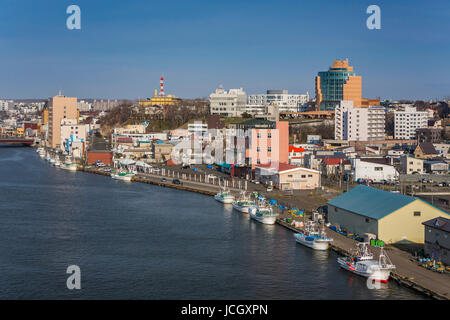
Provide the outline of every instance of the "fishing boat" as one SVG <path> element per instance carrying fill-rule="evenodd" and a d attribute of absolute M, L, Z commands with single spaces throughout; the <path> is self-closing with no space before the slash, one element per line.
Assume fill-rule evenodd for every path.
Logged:
<path fill-rule="evenodd" d="M 46 154 L 46 152 L 44 148 L 38 148 L 37 152 L 40 157 L 41 158 L 45 158 Z"/>
<path fill-rule="evenodd" d="M 325 232 L 323 229 L 319 232 L 317 229 L 316 224 L 312 221 L 305 224 L 304 231 L 299 233 L 294 234 L 296 241 L 301 244 L 315 250 L 328 250 L 329 244 L 333 239 L 326 236 Z"/>
<path fill-rule="evenodd" d="M 57 158 L 56 157 L 54 164 L 52 164 L 56 167 L 60 167 L 61 163 L 61 161 Z"/>
<path fill-rule="evenodd" d="M 277 218 L 279 214 L 274 212 L 272 208 L 268 205 L 266 203 L 264 198 L 260 197 L 259 197 L 255 205 L 249 207 L 248 212 L 251 218 L 255 220 L 264 224 L 275 224 Z"/>
<path fill-rule="evenodd" d="M 111 178 L 114 179 L 124 181 L 131 181 L 131 180 L 135 175 L 134 173 L 130 172 L 112 172 L 111 174 Z"/>
<path fill-rule="evenodd" d="M 234 197 L 229 191 L 224 188 L 218 193 L 214 196 L 214 199 L 225 204 L 230 204 L 234 201 Z"/>
<path fill-rule="evenodd" d="M 67 163 L 61 164 L 60 168 L 65 170 L 72 171 L 77 171 L 77 164 L 75 163 L 69 163 L 65 162 Z"/>
<path fill-rule="evenodd" d="M 241 192 L 240 196 L 238 199 L 238 200 L 232 202 L 232 204 L 233 208 L 240 212 L 244 213 L 248 213 L 249 207 L 255 205 L 255 202 L 248 197 L 247 196 L 245 192 Z"/>
<path fill-rule="evenodd" d="M 374 260 L 373 254 L 369 250 L 369 243 L 366 242 L 362 243 L 358 243 L 356 253 L 348 257 L 339 257 L 337 260 L 338 264 L 344 269 L 351 272 L 375 281 L 379 281 L 385 283 L 388 281 L 391 271 L 396 268 L 385 253 L 382 246 L 380 250 L 379 260 Z"/>

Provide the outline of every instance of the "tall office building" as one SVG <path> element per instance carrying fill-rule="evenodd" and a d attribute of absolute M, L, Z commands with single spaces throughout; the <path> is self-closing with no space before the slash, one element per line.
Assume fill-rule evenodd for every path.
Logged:
<path fill-rule="evenodd" d="M 363 141 L 380 140 L 385 139 L 385 111 L 383 107 L 378 106 L 356 107 L 354 106 L 352 101 L 341 101 L 335 110 L 335 139 L 354 141 Z"/>
<path fill-rule="evenodd" d="M 67 97 L 60 94 L 49 99 L 48 110 L 48 143 L 51 148 L 55 148 L 60 147 L 61 137 L 61 121 L 65 119 L 75 119 L 78 123 L 77 97 Z"/>
<path fill-rule="evenodd" d="M 328 71 L 320 72 L 316 78 L 316 106 L 318 110 L 334 110 L 341 100 L 349 100 L 353 101 L 353 105 L 357 107 L 363 105 L 362 100 L 362 77 L 355 74 L 353 67 L 348 65 L 348 60 L 335 60 L 333 64 Z"/>

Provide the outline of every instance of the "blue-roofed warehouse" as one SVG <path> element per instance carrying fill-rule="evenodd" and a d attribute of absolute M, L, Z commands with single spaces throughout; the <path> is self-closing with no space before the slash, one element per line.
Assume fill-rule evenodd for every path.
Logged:
<path fill-rule="evenodd" d="M 367 233 L 375 234 L 380 239 L 386 243 L 407 242 L 424 243 L 424 229 L 422 222 L 438 217 L 442 217 L 449 218 L 449 214 L 418 198 L 396 193 L 389 192 L 366 186 L 360 185 L 347 192 L 344 193 L 328 202 L 328 220 L 331 224 L 339 227 L 348 232 L 360 235 Z"/>

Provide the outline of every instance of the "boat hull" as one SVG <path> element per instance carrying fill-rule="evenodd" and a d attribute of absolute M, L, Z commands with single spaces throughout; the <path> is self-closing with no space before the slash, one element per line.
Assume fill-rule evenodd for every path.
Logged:
<path fill-rule="evenodd" d="M 117 180 L 130 182 L 133 176 L 132 175 L 128 175 L 122 176 L 116 174 L 112 174 L 111 177 L 113 179 Z"/>
<path fill-rule="evenodd" d="M 249 208 L 249 206 L 241 206 L 235 203 L 232 203 L 233 208 L 238 211 L 242 213 L 244 213 L 248 214 Z"/>
<path fill-rule="evenodd" d="M 69 165 L 70 166 L 65 165 L 61 165 L 61 167 L 60 168 L 64 170 L 71 171 L 77 171 L 77 166 L 73 166 Z"/>
<path fill-rule="evenodd" d="M 258 216 L 258 215 L 251 212 L 249 214 L 251 218 L 261 223 L 266 224 L 272 225 L 275 224 L 277 216 Z"/>
<path fill-rule="evenodd" d="M 390 276 L 391 270 L 387 269 L 382 269 L 366 271 L 361 270 L 353 263 L 354 264 L 350 263 L 343 258 L 338 258 L 338 263 L 340 267 L 348 271 L 360 276 L 384 283 L 388 282 Z"/>
<path fill-rule="evenodd" d="M 234 198 L 230 197 L 225 197 L 225 198 L 218 195 L 216 195 L 215 194 L 214 199 L 222 203 L 227 204 L 231 204 L 234 200 Z"/>

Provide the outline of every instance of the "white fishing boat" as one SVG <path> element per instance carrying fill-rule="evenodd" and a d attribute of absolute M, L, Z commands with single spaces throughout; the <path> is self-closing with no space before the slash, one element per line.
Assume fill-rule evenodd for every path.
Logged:
<path fill-rule="evenodd" d="M 264 224 L 275 224 L 277 218 L 279 214 L 274 212 L 272 208 L 273 207 L 271 207 L 265 203 L 265 199 L 260 197 L 257 201 L 255 205 L 249 207 L 248 212 L 251 218 L 255 220 Z"/>
<path fill-rule="evenodd" d="M 232 204 L 233 208 L 240 212 L 244 213 L 248 213 L 248 211 L 250 207 L 255 205 L 255 201 L 251 200 L 246 194 L 245 192 L 242 192 L 238 200 L 233 201 Z"/>
<path fill-rule="evenodd" d="M 229 191 L 224 188 L 218 193 L 214 196 L 214 199 L 225 204 L 230 204 L 234 201 L 234 197 Z"/>
<path fill-rule="evenodd" d="M 299 233 L 294 234 L 296 241 L 301 244 L 315 250 L 328 250 L 329 244 L 333 239 L 326 236 L 325 232 L 323 229 L 319 232 L 316 224 L 312 221 L 305 224 L 304 231 Z"/>
<path fill-rule="evenodd" d="M 357 243 L 357 252 L 353 255 L 349 257 L 339 257 L 337 260 L 338 264 L 344 269 L 351 272 L 375 281 L 379 281 L 385 283 L 388 281 L 391 271 L 396 268 L 385 253 L 382 247 L 380 253 L 378 260 L 374 260 L 373 254 L 369 250 L 369 243 Z"/>
<path fill-rule="evenodd" d="M 127 181 L 131 181 L 135 174 L 131 172 L 112 172 L 111 174 L 111 178 L 116 180 Z"/>
<path fill-rule="evenodd" d="M 55 160 L 55 161 L 53 165 L 57 167 L 60 167 L 61 163 L 61 162 L 58 158 L 56 159 Z"/>
<path fill-rule="evenodd" d="M 56 158 L 50 158 L 49 162 L 50 162 L 51 165 L 54 165 L 56 161 Z"/>
<path fill-rule="evenodd" d="M 65 164 L 61 164 L 60 168 L 64 170 L 73 171 L 77 171 L 77 164 L 75 163 L 63 163 Z"/>

